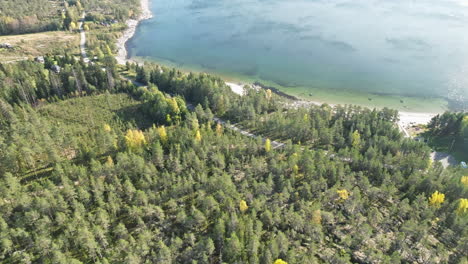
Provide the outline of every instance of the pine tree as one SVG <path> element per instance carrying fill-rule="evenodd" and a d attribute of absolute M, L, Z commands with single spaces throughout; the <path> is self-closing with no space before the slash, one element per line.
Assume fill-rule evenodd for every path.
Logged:
<path fill-rule="evenodd" d="M 232 233 L 230 238 L 227 239 L 226 244 L 224 248 L 224 255 L 228 263 L 234 263 L 240 258 L 242 251 L 242 246 L 236 234 Z"/>

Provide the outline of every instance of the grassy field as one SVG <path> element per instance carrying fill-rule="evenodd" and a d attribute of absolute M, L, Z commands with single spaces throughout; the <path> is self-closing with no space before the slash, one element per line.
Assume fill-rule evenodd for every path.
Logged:
<path fill-rule="evenodd" d="M 47 32 L 19 35 L 0 36 L 0 43 L 8 43 L 12 45 L 14 49 L 0 49 L 0 62 L 13 62 L 47 54 L 53 54 L 64 53 L 64 51 L 70 52 L 78 54 L 79 52 L 79 43 L 80 37 L 78 33 L 74 33 L 62 31 L 54 31 L 50 32 Z"/>
<path fill-rule="evenodd" d="M 38 112 L 50 121 L 55 122 L 63 128 L 70 127 L 75 132 L 83 133 L 84 134 L 91 130 L 102 129 L 103 124 L 108 124 L 115 128 L 119 128 L 123 130 L 132 127 L 146 128 L 152 125 L 151 120 L 147 119 L 145 115 L 141 113 L 142 102 L 132 99 L 128 94 L 103 94 L 101 95 L 80 97 L 43 105 L 39 107 Z"/>

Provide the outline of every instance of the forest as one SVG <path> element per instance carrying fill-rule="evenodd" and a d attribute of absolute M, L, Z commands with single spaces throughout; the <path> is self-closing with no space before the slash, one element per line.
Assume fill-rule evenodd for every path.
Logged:
<path fill-rule="evenodd" d="M 77 29 L 77 24 L 84 10 L 88 13 L 86 21 L 99 22 L 114 20 L 124 22 L 129 18 L 135 18 L 139 12 L 139 0 L 115 0 L 109 1 L 91 0 L 3 0 L 0 3 L 0 35 L 21 34 L 47 31 L 66 30 L 72 30 Z"/>
<path fill-rule="evenodd" d="M 117 66 L 111 56 L 104 55 L 101 64 L 86 64 L 68 55 L 46 57 L 44 64 L 28 61 L 0 66 L 0 263 L 259 263 L 263 264 L 306 263 L 466 263 L 468 247 L 468 170 L 457 167 L 445 168 L 429 159 L 430 148 L 425 144 L 402 137 L 395 124 L 399 113 L 389 109 L 375 110 L 352 106 L 319 106 L 307 108 L 291 108 L 288 101 L 267 90 L 248 89 L 244 96 L 235 95 L 220 78 L 204 74 L 186 73 L 152 64 Z M 434 119 L 430 126 L 433 134 L 454 133 L 459 117 L 441 117 Z M 233 130 L 231 124 L 259 136 L 250 137 Z M 282 147 L 272 147 L 272 139 L 285 143 Z M 53 64 L 62 67 L 60 72 L 54 71 Z"/>

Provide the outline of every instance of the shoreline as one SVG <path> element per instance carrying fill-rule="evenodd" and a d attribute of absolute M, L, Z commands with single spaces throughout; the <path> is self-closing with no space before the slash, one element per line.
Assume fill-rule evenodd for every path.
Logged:
<path fill-rule="evenodd" d="M 242 96 L 244 93 L 244 86 L 246 85 L 258 90 L 259 89 L 272 89 L 272 91 L 280 96 L 293 100 L 292 107 L 298 108 L 301 107 L 307 107 L 313 105 L 320 106 L 324 104 L 327 104 L 333 107 L 338 104 L 332 104 L 325 102 L 314 101 L 308 100 L 304 100 L 291 95 L 285 93 L 275 88 L 262 85 L 258 83 L 250 84 L 226 82 L 233 92 Z M 399 120 L 397 123 L 398 127 L 403 134 L 407 137 L 412 137 L 407 130 L 412 126 L 417 125 L 426 125 L 430 122 L 432 118 L 441 113 L 417 112 L 407 112 L 398 110 L 399 116 Z"/>
<path fill-rule="evenodd" d="M 141 9 L 141 13 L 137 19 L 130 19 L 126 21 L 127 29 L 123 32 L 122 36 L 118 39 L 116 44 L 118 51 L 115 57 L 118 64 L 124 64 L 128 61 L 130 61 L 128 57 L 128 53 L 126 44 L 135 34 L 138 24 L 142 21 L 149 19 L 153 17 L 153 15 L 150 9 L 150 0 L 140 0 Z"/>
<path fill-rule="evenodd" d="M 128 58 L 128 52 L 126 44 L 135 34 L 138 26 L 140 22 L 152 18 L 153 15 L 150 9 L 150 0 L 140 0 L 141 8 L 141 15 L 136 19 L 131 19 L 126 21 L 127 27 L 122 36 L 118 39 L 116 44 L 118 48 L 117 54 L 115 57 L 119 65 L 120 64 L 124 64 L 129 61 L 134 62 L 134 60 Z M 414 125 L 427 125 L 433 117 L 441 113 L 417 112 L 407 112 L 398 110 L 399 114 L 399 120 L 397 125 L 405 136 L 410 137 L 406 129 Z M 294 107 L 306 107 L 312 105 L 317 105 L 328 104 L 331 106 L 337 105 L 324 102 L 314 101 L 298 98 L 293 95 L 285 93 L 273 87 L 276 93 L 290 99 L 294 98 Z M 232 82 L 225 80 L 226 85 L 230 87 L 233 92 L 242 96 L 244 93 L 244 86 L 246 85 L 258 89 L 266 89 L 270 88 L 260 84 L 256 83 Z"/>

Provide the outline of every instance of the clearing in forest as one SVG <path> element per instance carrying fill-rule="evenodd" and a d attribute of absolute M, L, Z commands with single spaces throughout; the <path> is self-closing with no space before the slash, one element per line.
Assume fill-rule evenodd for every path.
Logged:
<path fill-rule="evenodd" d="M 61 52 L 59 51 L 70 51 L 73 53 L 78 53 L 79 41 L 79 34 L 62 31 L 52 31 L 50 32 L 46 32 L 29 34 L 0 36 L 0 44 L 5 43 L 11 44 L 12 48 L 0 48 L 0 62 L 4 63 L 7 62 L 12 62 L 49 54 L 56 54 Z"/>

